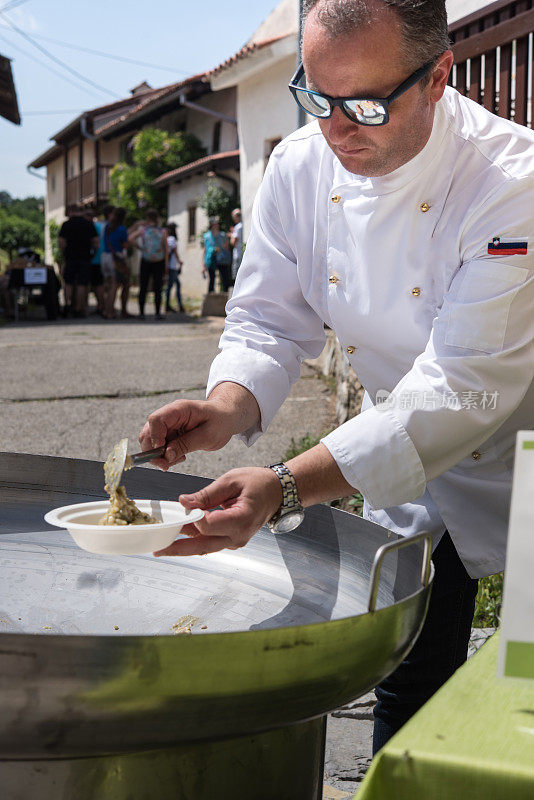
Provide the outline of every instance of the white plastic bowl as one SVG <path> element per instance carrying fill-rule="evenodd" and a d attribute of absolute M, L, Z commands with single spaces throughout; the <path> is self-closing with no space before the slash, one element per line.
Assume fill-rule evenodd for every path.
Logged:
<path fill-rule="evenodd" d="M 54 509 L 48 512 L 44 518 L 48 524 L 67 529 L 78 546 L 87 551 L 99 554 L 145 554 L 167 547 L 173 542 L 185 524 L 198 521 L 204 516 L 204 510 L 194 509 L 188 512 L 178 501 L 135 500 L 137 507 L 143 512 L 148 513 L 162 520 L 161 523 L 138 525 L 99 525 L 98 520 L 102 518 L 109 509 L 109 500 L 75 504 Z"/>

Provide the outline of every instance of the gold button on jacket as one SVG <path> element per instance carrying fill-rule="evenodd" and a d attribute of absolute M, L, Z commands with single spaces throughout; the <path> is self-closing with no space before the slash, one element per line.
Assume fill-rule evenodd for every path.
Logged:
<path fill-rule="evenodd" d="M 332 284 L 336 284 L 338 283 L 340 279 L 335 275 L 331 275 L 328 280 L 330 281 L 328 282 Z"/>
<path fill-rule="evenodd" d="M 341 197 L 340 196 L 336 194 L 331 197 L 331 201 L 334 203 L 338 203 L 341 201 Z"/>
<path fill-rule="evenodd" d="M 419 297 L 421 293 L 421 289 L 418 287 L 414 287 L 412 290 L 412 295 L 415 297 Z"/>
<path fill-rule="evenodd" d="M 346 349 L 346 350 L 348 354 L 352 354 L 355 352 L 356 348 L 355 346 L 348 346 Z"/>
<path fill-rule="evenodd" d="M 481 456 L 481 453 L 478 451 L 474 451 L 472 454 L 472 456 L 473 460 L 477 461 L 480 460 Z"/>
<path fill-rule="evenodd" d="M 425 213 L 430 209 L 430 205 L 428 203 L 424 202 L 422 204 L 421 202 L 420 208 L 421 212 Z"/>

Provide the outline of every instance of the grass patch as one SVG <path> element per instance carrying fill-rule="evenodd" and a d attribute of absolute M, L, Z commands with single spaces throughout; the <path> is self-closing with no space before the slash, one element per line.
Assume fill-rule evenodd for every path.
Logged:
<path fill-rule="evenodd" d="M 307 434 L 296 441 L 292 436 L 291 442 L 283 458 L 284 462 L 295 457 L 300 454 L 316 446 L 326 434 L 322 434 L 318 436 L 312 436 Z"/>
<path fill-rule="evenodd" d="M 475 613 L 473 623 L 473 627 L 493 627 L 497 628 L 499 625 L 499 618 L 502 601 L 503 579 L 503 572 L 480 579 L 479 582 L 479 587 L 475 602 Z"/>

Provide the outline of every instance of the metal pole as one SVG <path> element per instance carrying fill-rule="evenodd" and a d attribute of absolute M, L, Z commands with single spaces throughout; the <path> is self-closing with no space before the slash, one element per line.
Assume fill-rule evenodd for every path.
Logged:
<path fill-rule="evenodd" d="M 302 37 L 303 25 L 302 20 L 303 4 L 303 0 L 299 0 L 299 22 L 298 45 L 298 54 L 297 63 L 300 64 L 302 54 L 301 51 Z M 299 104 L 298 109 L 297 127 L 300 128 L 306 124 L 306 114 Z"/>

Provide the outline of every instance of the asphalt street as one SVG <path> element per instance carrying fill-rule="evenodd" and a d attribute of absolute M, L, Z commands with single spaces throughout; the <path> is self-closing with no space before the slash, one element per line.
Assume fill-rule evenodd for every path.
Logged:
<path fill-rule="evenodd" d="M 130 452 L 136 452 L 138 434 L 150 412 L 178 398 L 203 399 L 210 363 L 217 352 L 223 321 L 215 318 L 203 320 L 173 314 L 166 322 L 136 321 L 103 322 L 99 317 L 55 323 L 19 323 L 0 328 L 0 360 L 3 450 L 103 460 L 116 441 L 126 435 L 130 440 Z M 219 452 L 191 454 L 179 468 L 181 472 L 215 478 L 232 467 L 270 463 L 282 458 L 293 438 L 297 440 L 308 433 L 320 434 L 332 426 L 332 404 L 328 389 L 309 367 L 304 366 L 301 378 L 268 431 L 251 449 L 235 438 Z"/>
<path fill-rule="evenodd" d="M 204 319 L 172 314 L 164 322 L 157 322 L 150 316 L 143 322 L 136 320 L 105 322 L 95 315 L 87 319 L 52 322 L 21 321 L 0 327 L 0 401 L 2 420 L 2 450 L 7 451 L 52 455 L 102 461 L 116 441 L 125 436 L 130 439 L 130 452 L 136 452 L 138 433 L 150 412 L 177 398 L 202 399 L 211 361 L 217 352 L 223 321 L 217 318 Z M 271 464 L 282 458 L 293 439 L 298 440 L 306 434 L 319 435 L 334 425 L 334 403 L 329 390 L 310 367 L 304 365 L 301 379 L 294 387 L 268 431 L 250 449 L 236 438 L 220 451 L 192 453 L 175 471 L 214 478 L 235 467 Z M 324 800 L 341 800 L 354 794 L 370 760 L 371 723 L 370 704 L 373 698 L 362 698 L 352 708 L 339 712 L 341 716 L 329 718 L 326 752 Z"/>

